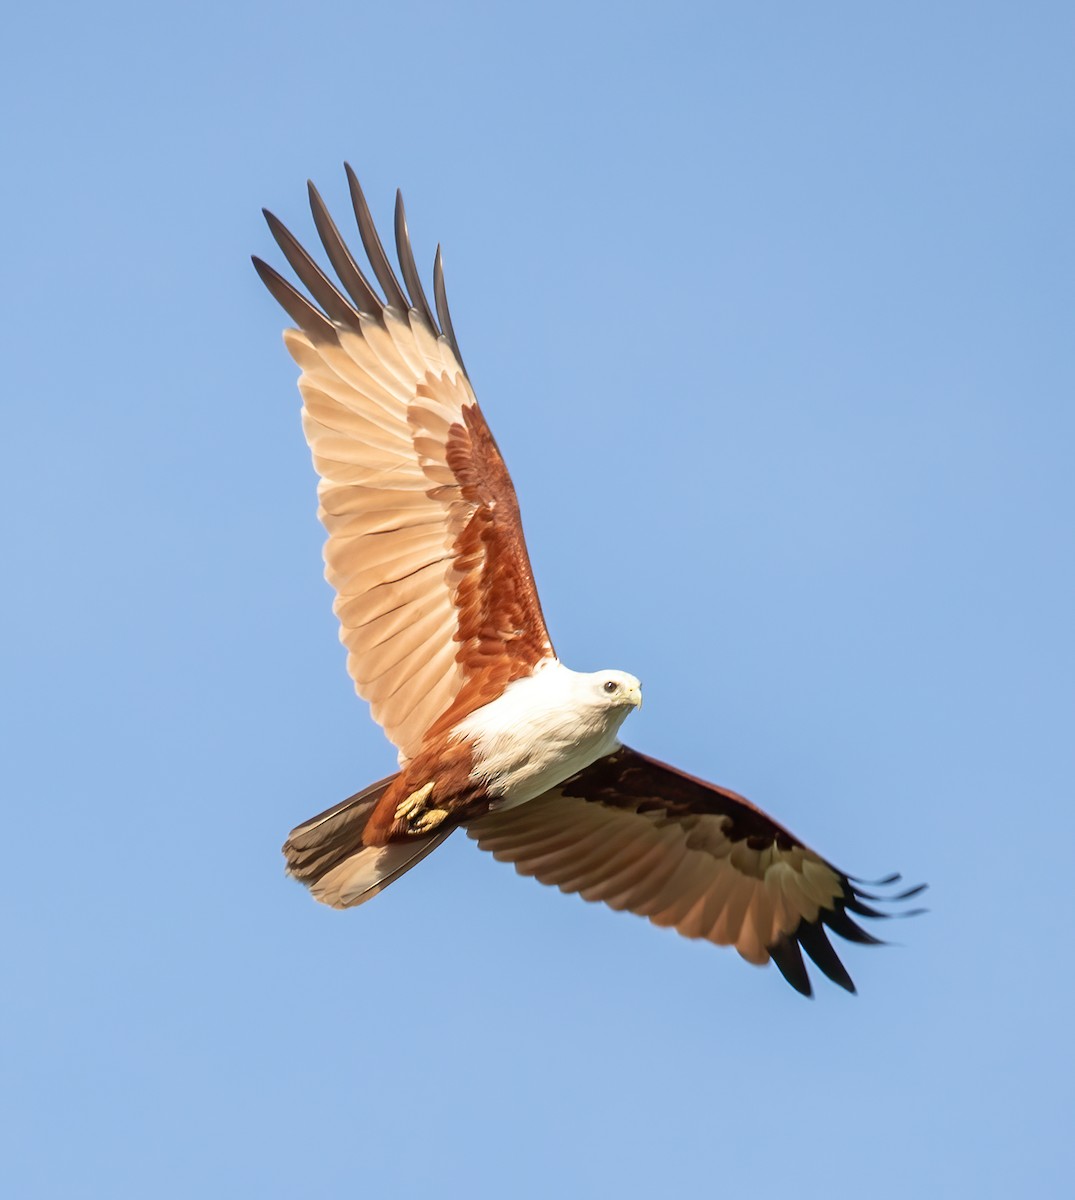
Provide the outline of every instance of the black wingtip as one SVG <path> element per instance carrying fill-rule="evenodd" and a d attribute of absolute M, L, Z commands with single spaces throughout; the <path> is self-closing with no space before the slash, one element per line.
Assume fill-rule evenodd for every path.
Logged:
<path fill-rule="evenodd" d="M 785 937 L 768 948 L 771 958 L 786 981 L 799 993 L 809 999 L 814 999 L 812 985 L 802 957 L 797 939 Z"/>
<path fill-rule="evenodd" d="M 323 337 L 331 340 L 335 339 L 335 330 L 331 322 L 274 269 L 254 254 L 251 261 L 260 278 L 270 293 L 295 323 L 297 327 L 308 333 Z"/>
<path fill-rule="evenodd" d="M 257 273 L 265 285 L 272 291 L 276 282 L 278 281 L 286 283 L 272 267 L 257 255 L 251 255 L 251 261 Z"/>
<path fill-rule="evenodd" d="M 444 278 L 444 269 L 442 249 L 439 243 L 435 254 L 433 275 L 434 281 L 434 300 L 441 329 L 443 334 L 447 339 L 461 367 L 465 368 L 454 329 L 449 308 Z"/>
<path fill-rule="evenodd" d="M 339 278 L 359 312 L 379 320 L 382 312 L 382 301 L 358 265 L 343 239 L 315 185 L 308 180 L 308 198 L 314 222 L 323 246 Z"/>
<path fill-rule="evenodd" d="M 893 895 L 886 895 L 876 892 L 869 891 L 857 885 L 853 885 L 855 896 L 879 902 L 893 903 L 900 902 L 913 898 L 928 889 L 928 884 L 923 883 L 915 886 Z"/>
<path fill-rule="evenodd" d="M 251 258 L 266 287 L 299 328 L 314 337 L 335 338 L 338 327 L 361 331 L 363 321 L 376 320 L 384 329 L 388 311 L 413 322 L 416 316 L 435 338 L 444 337 L 462 368 L 463 363 L 449 313 L 444 289 L 442 257 L 439 245 L 434 266 L 434 306 L 430 304 L 423 288 L 409 237 L 401 189 L 396 189 L 395 216 L 395 241 L 402 283 L 383 246 L 358 177 L 350 163 L 343 163 L 358 229 L 373 280 L 380 285 L 384 300 L 355 259 L 331 217 L 312 179 L 306 180 L 309 202 L 317 231 L 336 277 L 333 281 L 269 208 L 261 209 L 268 228 L 300 282 L 309 294 L 309 298 L 255 255 Z"/>
<path fill-rule="evenodd" d="M 926 909 L 917 908 L 901 912 L 881 911 L 863 902 L 863 897 L 883 903 L 898 903 L 922 894 L 927 885 L 917 885 L 892 895 L 883 895 L 863 890 L 852 881 L 854 877 L 844 875 L 844 893 L 831 908 L 822 909 L 814 921 L 802 921 L 794 933 L 769 949 L 771 955 L 792 986 L 796 986 L 797 971 L 802 969 L 800 954 L 798 967 L 788 949 L 789 944 L 802 948 L 819 969 L 833 982 L 851 994 L 858 994 L 853 982 L 828 937 L 829 930 L 850 942 L 863 945 L 884 945 L 891 944 L 868 932 L 853 920 L 851 914 L 870 919 L 887 919 L 920 915 Z M 900 881 L 901 875 L 894 873 L 871 883 L 872 887 L 890 887 Z"/>
<path fill-rule="evenodd" d="M 410 306 L 386 255 L 358 178 L 349 163 L 344 163 L 352 204 L 361 239 L 372 269 L 385 294 L 387 307 L 393 308 L 401 314 L 405 314 Z"/>
<path fill-rule="evenodd" d="M 873 945 L 884 944 L 882 940 L 863 929 L 850 918 L 843 907 L 823 912 L 820 919 L 830 929 L 844 939 L 850 942 L 865 945 Z"/>
<path fill-rule="evenodd" d="M 829 941 L 824 928 L 820 921 L 810 923 L 802 922 L 796 934 L 799 943 L 811 959 L 827 978 L 851 994 L 856 994 L 856 988 L 847 970 Z"/>
<path fill-rule="evenodd" d="M 358 313 L 285 225 L 271 213 L 266 210 L 265 217 L 271 234 L 293 270 L 329 319 L 341 325 L 358 327 Z"/>
<path fill-rule="evenodd" d="M 895 902 L 901 902 L 912 898 L 921 894 L 928 889 L 929 886 L 926 882 L 904 890 L 890 899 Z"/>
<path fill-rule="evenodd" d="M 434 336 L 439 332 L 436 323 L 424 292 L 411 245 L 403 198 L 401 190 L 397 188 L 396 195 L 394 217 L 394 229 L 397 257 L 409 295 L 411 306 L 421 317 Z"/>

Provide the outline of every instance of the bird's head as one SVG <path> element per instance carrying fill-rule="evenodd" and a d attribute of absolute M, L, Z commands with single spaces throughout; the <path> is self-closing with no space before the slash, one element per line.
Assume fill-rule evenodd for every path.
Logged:
<path fill-rule="evenodd" d="M 594 691 L 607 708 L 640 708 L 642 704 L 641 682 L 635 677 L 627 673 L 613 670 L 595 672 L 591 677 Z"/>

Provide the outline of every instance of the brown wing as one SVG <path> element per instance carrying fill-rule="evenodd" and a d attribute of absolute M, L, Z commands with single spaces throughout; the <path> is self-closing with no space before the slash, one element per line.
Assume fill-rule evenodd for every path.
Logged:
<path fill-rule="evenodd" d="M 356 263 L 311 183 L 310 200 L 317 231 L 344 290 L 331 282 L 276 217 L 265 213 L 272 234 L 315 304 L 256 257 L 253 263 L 269 290 L 300 328 L 285 332 L 285 344 L 302 370 L 303 425 L 319 477 L 319 516 L 326 528 L 326 577 L 338 593 L 334 604 L 357 692 L 371 703 L 372 713 L 405 758 L 413 757 L 430 727 L 451 709 L 451 721 L 486 702 L 553 652 L 537 596 L 511 480 L 464 371 L 447 308 L 439 247 L 434 267 L 434 294 L 439 325 L 423 292 L 411 249 L 401 197 L 396 193 L 395 235 L 404 288 L 389 264 L 355 175 L 346 167 L 359 232 L 383 300 Z"/>
<path fill-rule="evenodd" d="M 734 946 L 747 961 L 761 965 L 772 959 L 791 985 L 807 996 L 812 993 L 800 946 L 829 978 L 852 993 L 855 986 L 826 936 L 826 926 L 850 941 L 873 944 L 878 940 L 860 928 L 848 914 L 870 917 L 885 916 L 862 901 L 883 898 L 867 893 L 743 797 L 700 780 L 623 746 L 535 801 L 481 818 L 468 827 L 468 834 L 499 860 L 513 862 L 519 872 L 619 910 L 627 909 L 686 936 Z M 913 888 L 888 899 L 903 901 L 923 889 Z M 881 881 L 882 886 L 897 882 L 898 875 Z"/>

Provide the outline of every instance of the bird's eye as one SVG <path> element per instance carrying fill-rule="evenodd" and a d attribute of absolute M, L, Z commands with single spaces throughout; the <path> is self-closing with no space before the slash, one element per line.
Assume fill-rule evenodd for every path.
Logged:
<path fill-rule="evenodd" d="M 618 686 L 615 681 L 609 680 L 604 683 L 603 690 L 607 693 L 611 694 L 617 691 Z"/>

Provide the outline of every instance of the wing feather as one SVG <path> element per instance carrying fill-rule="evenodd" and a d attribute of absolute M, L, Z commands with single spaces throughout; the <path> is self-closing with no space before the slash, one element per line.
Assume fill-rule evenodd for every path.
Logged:
<path fill-rule="evenodd" d="M 308 180 L 308 192 L 313 218 L 323 245 L 335 271 L 360 312 L 375 317 L 382 307 L 376 293 L 348 249 L 314 184 Z"/>
<path fill-rule="evenodd" d="M 525 547 L 514 489 L 465 373 L 449 317 L 439 247 L 434 266 L 435 311 L 425 296 L 411 246 L 402 200 L 397 198 L 394 231 L 403 283 L 390 264 L 357 179 L 348 165 L 347 178 L 369 274 L 358 264 L 313 184 L 307 188 L 315 227 L 339 284 L 328 275 L 279 219 L 266 212 L 270 231 L 310 298 L 258 260 L 258 274 L 298 327 L 285 333 L 285 344 L 300 369 L 304 429 L 319 476 L 319 515 L 328 533 L 325 554 L 327 578 L 337 592 L 335 606 L 353 680 L 405 760 L 415 754 L 432 726 L 458 720 L 553 654 Z"/>
<path fill-rule="evenodd" d="M 412 250 L 401 191 L 397 189 L 395 205 L 394 224 L 397 251 L 397 255 L 408 291 L 412 300 L 412 307 L 418 310 L 428 328 L 436 328 L 436 324 L 423 289 Z"/>
<path fill-rule="evenodd" d="M 318 379 L 316 385 L 307 385 L 304 392 L 304 431 L 309 441 L 314 436 L 340 436 L 370 447 L 374 451 L 386 456 L 396 456 L 402 427 L 392 428 L 375 417 L 346 407 L 341 401 L 341 393 L 345 389 L 335 389 L 326 381 Z"/>
<path fill-rule="evenodd" d="M 350 164 L 344 163 L 354 211 L 362 242 L 371 266 L 385 294 L 387 305 L 399 311 L 406 311 L 409 307 L 407 299 L 399 285 L 382 245 L 360 184 Z"/>
<path fill-rule="evenodd" d="M 434 266 L 434 290 L 436 307 L 441 328 L 457 361 L 465 368 L 453 327 L 445 288 L 442 251 L 439 244 L 436 251 Z"/>
<path fill-rule="evenodd" d="M 546 794 L 523 806 L 489 814 L 469 824 L 468 834 L 500 860 L 513 862 L 520 873 L 615 908 L 628 910 L 688 936 L 734 947 L 745 960 L 761 965 L 773 959 L 790 985 L 809 996 L 811 988 L 800 950 L 832 981 L 853 992 L 852 981 L 826 934 L 827 929 L 854 943 L 877 942 L 847 915 L 862 908 L 853 882 L 741 796 L 694 778 L 623 746 Z M 906 899 L 920 889 L 911 889 L 890 899 Z"/>

